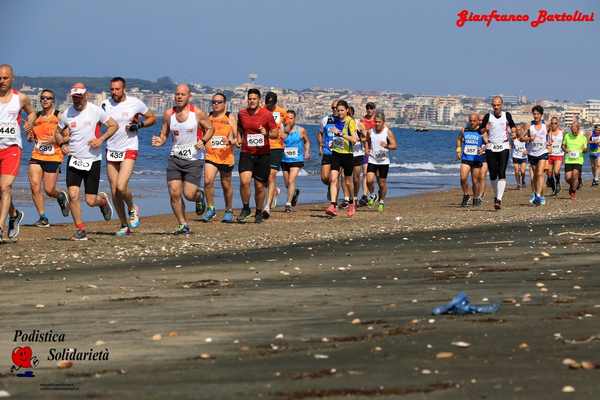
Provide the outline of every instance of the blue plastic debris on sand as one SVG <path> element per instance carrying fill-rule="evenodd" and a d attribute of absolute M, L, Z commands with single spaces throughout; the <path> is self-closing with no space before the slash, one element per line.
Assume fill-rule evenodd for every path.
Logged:
<path fill-rule="evenodd" d="M 479 305 L 471 304 L 469 298 L 464 292 L 460 292 L 447 304 L 436 307 L 432 310 L 432 315 L 451 314 L 459 315 L 472 314 L 485 314 L 494 313 L 498 311 L 501 305 L 497 304 L 483 304 Z"/>

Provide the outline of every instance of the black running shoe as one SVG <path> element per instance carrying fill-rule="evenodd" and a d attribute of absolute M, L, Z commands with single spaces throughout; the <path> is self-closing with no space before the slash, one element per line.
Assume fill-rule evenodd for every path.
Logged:
<path fill-rule="evenodd" d="M 367 196 L 365 195 L 363 195 L 359 200 L 357 206 L 360 207 L 364 207 L 368 205 L 368 200 L 369 200 Z"/>
<path fill-rule="evenodd" d="M 262 223 L 264 220 L 263 216 L 264 211 L 262 212 L 257 212 L 254 217 L 255 219 L 255 223 L 258 224 Z"/>
<path fill-rule="evenodd" d="M 240 223 L 245 223 L 250 216 L 251 215 L 251 211 L 250 208 L 243 208 L 237 218 L 237 222 Z"/>
<path fill-rule="evenodd" d="M 479 198 L 473 198 L 473 199 L 472 203 L 474 207 L 480 207 L 482 204 L 482 200 Z"/>
<path fill-rule="evenodd" d="M 8 235 L 9 239 L 14 239 L 19 236 L 20 230 L 20 225 L 24 217 L 24 213 L 20 210 L 16 210 L 16 216 L 12 217 L 9 217 L 8 231 Z"/>
<path fill-rule="evenodd" d="M 284 208 L 284 212 L 287 213 L 291 213 L 293 210 L 291 205 L 287 204 L 286 204 Z"/>
<path fill-rule="evenodd" d="M 344 199 L 340 204 L 338 207 L 338 208 L 343 209 L 347 209 L 349 205 L 350 204 L 348 200 Z"/>
<path fill-rule="evenodd" d="M 461 202 L 461 207 L 468 207 L 470 199 L 471 199 L 470 195 L 463 195 L 462 204 Z"/>
<path fill-rule="evenodd" d="M 206 209 L 206 203 L 204 191 L 200 189 L 198 198 L 195 203 L 195 211 L 197 215 L 202 215 L 205 213 Z"/>
<path fill-rule="evenodd" d="M 76 230 L 75 234 L 70 238 L 70 240 L 77 241 L 84 241 L 88 240 L 88 238 L 85 230 Z"/>
<path fill-rule="evenodd" d="M 297 204 L 298 199 L 300 192 L 300 190 L 298 189 L 296 189 L 293 196 L 291 200 L 291 204 L 294 208 Z"/>
<path fill-rule="evenodd" d="M 44 227 L 42 228 L 50 227 L 49 220 L 45 217 L 40 217 L 34 224 L 34 226 L 39 227 Z"/>
<path fill-rule="evenodd" d="M 494 198 L 494 207 L 496 210 L 500 210 L 502 205 L 502 204 L 501 200 L 500 200 L 496 198 L 495 200 Z"/>
<path fill-rule="evenodd" d="M 63 217 L 68 217 L 70 212 L 69 204 L 69 200 L 68 196 L 66 192 L 62 191 L 58 195 L 56 200 L 61 210 Z"/>
<path fill-rule="evenodd" d="M 266 210 L 262 210 L 262 212 L 256 214 L 261 214 L 262 219 L 266 220 L 270 218 L 270 211 L 265 209 Z"/>
<path fill-rule="evenodd" d="M 99 191 L 98 196 L 104 198 L 105 200 L 105 204 L 101 206 L 100 207 L 101 212 L 105 221 L 110 221 L 112 217 L 113 213 L 113 209 L 108 194 L 104 192 L 100 192 Z"/>

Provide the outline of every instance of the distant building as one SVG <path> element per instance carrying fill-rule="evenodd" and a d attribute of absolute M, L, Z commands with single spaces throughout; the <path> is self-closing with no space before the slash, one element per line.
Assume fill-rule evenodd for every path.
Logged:
<path fill-rule="evenodd" d="M 591 99 L 586 101 L 585 106 L 586 115 L 586 119 L 590 122 L 600 121 L 600 100 L 595 100 Z"/>

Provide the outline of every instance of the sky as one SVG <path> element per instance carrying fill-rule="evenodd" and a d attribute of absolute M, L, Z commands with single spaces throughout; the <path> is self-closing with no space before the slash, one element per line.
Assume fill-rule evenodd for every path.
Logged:
<path fill-rule="evenodd" d="M 256 72 L 261 84 L 298 89 L 318 86 L 364 90 L 389 90 L 422 94 L 458 94 L 485 96 L 501 93 L 527 96 L 532 99 L 565 99 L 576 101 L 600 97 L 600 0 L 542 1 L 354 0 L 228 0 L 206 1 L 107 0 L 97 1 L 58 0 L 1 0 L 3 20 L 0 30 L 1 63 L 11 63 L 19 76 L 122 76 L 155 80 L 162 76 L 169 76 L 178 82 L 197 82 L 216 87 L 246 82 L 249 73 Z M 528 14 L 535 19 L 540 8 L 555 12 L 595 12 L 595 21 L 591 23 L 548 23 L 534 29 L 527 23 L 493 23 L 489 28 L 481 23 L 468 23 L 462 28 L 456 27 L 457 13 L 464 9 L 485 15 L 494 9 L 501 13 Z"/>

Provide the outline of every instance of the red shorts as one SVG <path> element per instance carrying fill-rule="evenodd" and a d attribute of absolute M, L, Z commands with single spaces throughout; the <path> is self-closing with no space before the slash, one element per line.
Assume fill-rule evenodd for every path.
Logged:
<path fill-rule="evenodd" d="M 562 162 L 564 158 L 564 156 L 553 155 L 549 155 L 548 158 L 548 164 L 550 165 L 554 165 L 555 161 L 559 161 Z"/>
<path fill-rule="evenodd" d="M 138 151 L 136 150 L 126 150 L 125 152 L 124 159 L 136 160 L 138 156 Z M 108 155 L 108 149 L 106 152 L 107 152 Z M 113 162 L 112 160 L 111 162 Z"/>
<path fill-rule="evenodd" d="M 22 149 L 17 145 L 13 145 L 9 147 L 4 149 L 0 149 L 0 176 L 4 175 L 17 176 L 19 171 Z"/>

